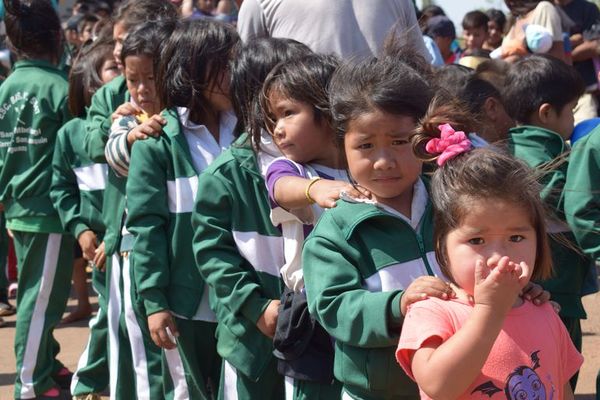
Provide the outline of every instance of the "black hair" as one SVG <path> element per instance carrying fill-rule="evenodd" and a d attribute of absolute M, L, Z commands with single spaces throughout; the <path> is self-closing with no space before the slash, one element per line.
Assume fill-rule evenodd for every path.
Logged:
<path fill-rule="evenodd" d="M 83 29 L 86 24 L 90 23 L 94 24 L 99 21 L 99 19 L 96 15 L 92 14 L 84 14 L 78 22 L 77 27 L 77 29 L 78 33 L 82 33 Z"/>
<path fill-rule="evenodd" d="M 146 56 L 152 59 L 154 72 L 156 73 L 161 59 L 161 51 L 162 47 L 169 37 L 175 28 L 176 24 L 176 19 L 166 19 L 157 21 L 148 21 L 134 28 L 125 38 L 121 52 L 121 61 L 123 66 L 125 66 L 125 59 L 129 56 Z"/>
<path fill-rule="evenodd" d="M 492 8 L 486 11 L 486 15 L 488 16 L 489 20 L 494 22 L 498 27 L 501 32 L 505 32 L 506 24 L 507 20 L 505 15 L 501 10 Z"/>
<path fill-rule="evenodd" d="M 339 64 L 339 59 L 334 55 L 310 54 L 300 59 L 294 59 L 277 65 L 269 74 L 265 80 L 263 87 L 261 99 L 261 106 L 264 118 L 265 126 L 269 132 L 273 133 L 275 122 L 270 111 L 272 95 L 276 92 L 279 96 L 310 105 L 313 111 L 315 122 L 323 123 L 333 128 L 328 92 L 329 82 Z"/>
<path fill-rule="evenodd" d="M 509 9 L 513 17 L 517 17 L 524 16 L 532 10 L 536 8 L 539 3 L 543 1 L 548 1 L 546 0 L 505 0 L 505 4 Z M 550 0 L 549 2 L 553 4 Z"/>
<path fill-rule="evenodd" d="M 311 50 L 305 45 L 293 39 L 279 38 L 261 38 L 251 40 L 244 44 L 237 46 L 234 52 L 234 57 L 230 63 L 231 71 L 231 82 L 230 89 L 234 111 L 238 117 L 238 121 L 235 131 L 236 136 L 240 134 L 245 130 L 251 134 L 256 150 L 259 146 L 261 132 L 264 128 L 264 122 L 260 102 L 260 96 L 263 83 L 269 73 L 278 63 L 310 54 Z"/>
<path fill-rule="evenodd" d="M 446 16 L 444 9 L 436 5 L 430 5 L 425 7 L 421 10 L 422 15 L 428 18 L 436 16 Z"/>
<path fill-rule="evenodd" d="M 339 142 L 343 142 L 344 136 L 349 124 L 361 116 L 376 111 L 380 111 L 395 115 L 402 115 L 412 117 L 417 121 L 424 115 L 433 95 L 433 90 L 426 78 L 414 68 L 398 61 L 398 55 L 385 55 L 381 57 L 343 63 L 335 72 L 330 84 L 330 102 Z"/>
<path fill-rule="evenodd" d="M 121 24 L 125 31 L 128 32 L 135 27 L 147 21 L 167 19 L 175 19 L 178 17 L 176 8 L 169 0 L 127 0 L 121 4 L 113 18 L 115 24 Z"/>
<path fill-rule="evenodd" d="M 462 21 L 462 25 L 463 29 L 472 29 L 483 28 L 487 33 L 488 27 L 489 18 L 486 14 L 478 10 L 477 10 L 466 13 Z"/>
<path fill-rule="evenodd" d="M 18 59 L 47 59 L 53 62 L 58 62 L 62 53 L 62 32 L 59 18 L 50 0 L 3 0 L 5 11 L 4 19 L 9 48 L 15 53 Z"/>
<path fill-rule="evenodd" d="M 585 92 L 585 85 L 579 73 L 571 66 L 551 56 L 545 55 L 532 55 L 516 61 L 510 68 L 506 78 L 503 96 L 508 114 L 519 123 L 524 124 L 529 123 L 531 118 L 545 102 L 550 104 L 556 112 L 560 112 L 565 105 L 579 98 Z"/>
<path fill-rule="evenodd" d="M 472 69 L 459 64 L 448 64 L 435 69 L 433 81 L 437 88 L 441 88 L 451 93 L 457 94 L 462 91 L 468 80 L 474 73 Z"/>
<path fill-rule="evenodd" d="M 113 59 L 112 52 L 114 43 L 106 38 L 102 38 L 96 41 L 88 43 L 82 46 L 78 57 L 75 61 L 70 71 L 69 78 L 68 107 L 72 115 L 79 117 L 84 117 L 86 113 L 86 109 L 91 103 L 91 99 L 96 90 L 100 88 L 104 83 L 100 75 L 101 69 L 105 61 Z"/>
<path fill-rule="evenodd" d="M 157 76 L 157 90 L 160 98 L 166 108 L 185 107 L 190 110 L 190 117 L 193 122 L 198 122 L 207 116 L 215 112 L 203 93 L 206 90 L 221 89 L 222 78 L 229 78 L 223 75 L 228 69 L 233 50 L 239 41 L 239 37 L 234 27 L 228 24 L 212 20 L 200 19 L 202 20 L 188 20 L 178 21 L 174 31 L 166 42 Z"/>

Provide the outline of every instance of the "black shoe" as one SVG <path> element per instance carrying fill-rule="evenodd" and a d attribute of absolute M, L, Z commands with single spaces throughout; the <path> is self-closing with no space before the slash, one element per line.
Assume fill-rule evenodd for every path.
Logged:
<path fill-rule="evenodd" d="M 15 314 L 16 312 L 16 308 L 14 307 L 7 301 L 6 302 L 0 301 L 0 316 L 4 317 L 5 316 L 10 316 Z"/>

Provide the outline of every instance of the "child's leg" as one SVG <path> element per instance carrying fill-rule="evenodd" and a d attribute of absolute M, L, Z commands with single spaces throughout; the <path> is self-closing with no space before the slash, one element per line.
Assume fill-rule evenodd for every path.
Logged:
<path fill-rule="evenodd" d="M 73 267 L 72 280 L 76 298 L 77 300 L 77 308 L 60 321 L 61 323 L 66 324 L 78 321 L 87 318 L 91 315 L 92 309 L 89 300 L 86 271 L 85 270 L 88 261 L 81 257 L 77 257 L 73 263 Z M 78 247 L 77 243 L 75 246 Z"/>
<path fill-rule="evenodd" d="M 134 270 L 132 253 L 126 253 L 123 257 L 123 291 L 125 324 L 127 328 L 132 355 L 137 392 L 140 399 L 163 399 L 162 364 L 162 350 L 151 339 L 144 308 L 140 301 L 137 301 L 137 296 L 135 291 L 133 274 Z"/>
<path fill-rule="evenodd" d="M 285 399 L 285 392 L 283 378 L 277 371 L 277 364 L 276 360 L 273 356 L 271 361 L 265 369 L 258 381 L 254 382 L 239 372 L 230 364 L 224 359 L 223 364 L 218 400 L 250 400 L 254 399 L 273 400 L 281 400 Z"/>
<path fill-rule="evenodd" d="M 89 322 L 90 332 L 86 347 L 79 360 L 77 369 L 72 378 L 71 391 L 73 396 L 81 395 L 91 393 L 100 393 L 108 386 L 109 382 L 108 357 L 107 355 L 108 335 L 107 303 L 106 294 L 106 282 L 107 276 L 105 272 L 94 268 L 92 275 L 92 286 L 98 296 L 98 310 L 96 316 Z"/>
<path fill-rule="evenodd" d="M 108 337 L 109 383 L 111 399 L 120 400 L 128 400 L 136 398 L 136 392 L 133 365 L 123 310 L 123 284 L 121 264 L 121 259 L 119 254 L 114 254 L 111 256 L 107 256 L 106 263 L 107 286 L 106 291 L 108 293 L 107 300 L 107 315 Z"/>
<path fill-rule="evenodd" d="M 17 299 L 18 308 L 15 339 L 15 352 L 17 363 L 17 373 L 15 385 L 15 397 L 25 399 L 34 397 L 56 386 L 51 376 L 62 365 L 55 362 L 55 355 L 58 351 L 57 343 L 54 339 L 52 333 L 66 307 L 71 275 L 73 239 L 67 235 L 18 232 L 14 232 L 14 240 L 19 272 L 19 287 Z"/>
<path fill-rule="evenodd" d="M 0 213 L 0 316 L 15 314 L 8 301 L 8 283 L 9 285 L 7 274 L 8 244 L 8 236 L 5 225 L 4 213 Z"/>
<path fill-rule="evenodd" d="M 188 320 L 175 317 L 175 321 L 180 335 L 177 340 L 177 348 L 163 351 L 163 371 L 165 386 L 165 398 L 170 399 L 207 399 L 216 398 L 216 393 L 219 387 L 221 367 L 221 359 L 217 353 L 215 333 L 217 324 L 212 322 Z"/>

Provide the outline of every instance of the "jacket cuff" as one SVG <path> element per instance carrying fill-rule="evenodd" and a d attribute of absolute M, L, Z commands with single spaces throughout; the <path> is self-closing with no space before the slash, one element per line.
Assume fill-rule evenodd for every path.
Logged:
<path fill-rule="evenodd" d="M 91 230 L 87 225 L 82 222 L 76 222 L 69 230 L 74 236 L 77 241 L 79 237 L 83 232 L 87 230 Z"/>
<path fill-rule="evenodd" d="M 240 310 L 242 314 L 249 320 L 253 323 L 256 324 L 258 320 L 273 299 L 266 298 L 256 295 L 247 299 L 243 306 L 242 306 Z"/>
<path fill-rule="evenodd" d="M 388 312 L 388 317 L 389 325 L 391 329 L 396 329 L 401 327 L 403 323 L 404 317 L 401 312 L 401 306 L 400 308 L 401 301 L 404 291 L 401 291 L 394 296 L 393 296 L 388 306 L 389 307 Z"/>
<path fill-rule="evenodd" d="M 143 300 L 146 316 L 149 316 L 155 313 L 165 310 L 169 310 L 169 306 L 166 297 L 163 292 L 159 289 L 149 289 L 139 293 Z"/>

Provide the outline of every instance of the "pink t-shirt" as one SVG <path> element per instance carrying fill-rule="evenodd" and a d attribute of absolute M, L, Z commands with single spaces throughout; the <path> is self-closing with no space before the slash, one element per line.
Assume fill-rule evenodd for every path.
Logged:
<path fill-rule="evenodd" d="M 512 309 L 507 316 L 502 329 L 479 376 L 459 399 L 556 399 L 563 399 L 563 386 L 579 370 L 584 358 L 575 348 L 562 322 L 548 303 L 538 307 L 527 301 L 522 306 Z M 411 355 L 428 339 L 436 336 L 445 341 L 461 328 L 470 316 L 473 306 L 464 301 L 456 299 L 448 301 L 432 298 L 412 304 L 404 321 L 396 356 L 397 360 L 409 376 L 413 378 L 410 362 Z M 422 390 L 421 399 L 431 399 Z"/>

